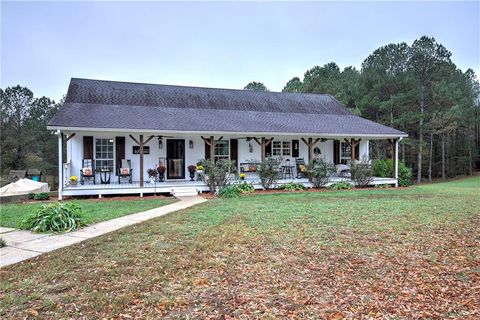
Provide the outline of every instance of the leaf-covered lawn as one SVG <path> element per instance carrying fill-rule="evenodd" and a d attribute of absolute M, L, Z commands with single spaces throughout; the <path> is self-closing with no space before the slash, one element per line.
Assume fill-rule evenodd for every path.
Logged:
<path fill-rule="evenodd" d="M 426 185 L 408 189 L 253 195 L 231 200 L 216 199 L 195 207 L 113 233 L 6 268 L 1 270 L 1 316 L 5 318 L 22 318 L 29 314 L 45 318 L 159 318 L 285 318 L 312 318 L 339 319 L 344 318 L 435 319 L 439 318 L 478 319 L 480 307 L 480 178 L 473 178 L 449 183 Z"/>
<path fill-rule="evenodd" d="M 83 209 L 85 222 L 89 224 L 112 219 L 126 215 L 151 209 L 173 203 L 176 200 L 165 198 L 140 198 L 133 200 L 127 200 L 119 199 L 115 201 L 109 199 L 97 200 L 73 200 L 67 202 L 77 204 Z M 4 227 L 19 228 L 21 220 L 28 216 L 32 212 L 44 204 L 44 202 L 40 203 L 35 203 L 29 202 L 21 204 L 4 204 L 0 205 L 0 226 Z"/>

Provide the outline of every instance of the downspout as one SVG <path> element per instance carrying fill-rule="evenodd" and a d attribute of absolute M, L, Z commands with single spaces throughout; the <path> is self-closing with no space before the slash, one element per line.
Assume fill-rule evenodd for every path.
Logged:
<path fill-rule="evenodd" d="M 396 140 L 395 147 L 395 161 L 394 168 L 395 166 L 394 178 L 396 179 L 395 186 L 396 187 L 398 187 L 398 167 L 399 162 L 398 158 L 399 144 L 403 137 L 398 137 L 400 138 Z"/>

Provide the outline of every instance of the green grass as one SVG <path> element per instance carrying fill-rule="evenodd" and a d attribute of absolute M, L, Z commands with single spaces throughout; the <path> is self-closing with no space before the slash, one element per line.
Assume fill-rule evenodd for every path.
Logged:
<path fill-rule="evenodd" d="M 480 196 L 480 179 L 476 177 L 447 183 L 440 183 L 404 189 L 391 189 L 271 194 L 255 194 L 233 199 L 214 199 L 198 206 L 136 225 L 2 269 L 0 311 L 1 318 L 21 318 L 38 313 L 40 318 L 216 318 L 224 317 L 237 318 L 388 318 L 392 319 L 433 318 L 474 319 L 480 310 Z"/>
<path fill-rule="evenodd" d="M 120 199 L 114 201 L 106 199 L 102 200 L 72 200 L 67 202 L 77 204 L 83 209 L 84 215 L 84 221 L 89 224 L 112 219 L 126 215 L 151 209 L 173 203 L 176 200 L 167 198 L 153 199 L 146 198 L 140 199 L 134 200 L 124 200 Z M 0 226 L 4 227 L 19 228 L 21 220 L 46 202 L 40 203 L 8 204 L 0 204 Z"/>

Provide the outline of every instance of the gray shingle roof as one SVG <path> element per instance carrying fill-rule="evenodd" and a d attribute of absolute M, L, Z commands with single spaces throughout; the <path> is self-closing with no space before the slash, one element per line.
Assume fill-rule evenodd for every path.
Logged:
<path fill-rule="evenodd" d="M 353 115 L 335 99 L 331 95 L 293 93 L 261 92 L 239 90 L 191 87 L 107 81 L 72 78 L 64 104 L 48 124 L 50 128 L 66 127 L 151 130 L 168 131 L 226 132 L 304 133 L 337 135 L 406 135 L 402 132 Z"/>

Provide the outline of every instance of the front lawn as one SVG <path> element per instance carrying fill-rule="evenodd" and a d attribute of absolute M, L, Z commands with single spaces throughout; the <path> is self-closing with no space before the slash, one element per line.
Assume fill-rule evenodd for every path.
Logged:
<path fill-rule="evenodd" d="M 22 318 L 28 315 L 38 315 L 42 318 L 230 318 L 305 318 L 338 319 L 347 318 L 430 319 L 443 318 L 476 319 L 480 311 L 480 181 L 478 177 L 447 183 L 442 183 L 397 190 L 390 189 L 282 194 L 256 194 L 234 199 L 216 199 L 192 208 L 127 228 L 2 269 L 1 285 L 0 318 Z"/>
<path fill-rule="evenodd" d="M 82 208 L 85 215 L 85 221 L 89 224 L 117 218 L 126 215 L 151 209 L 166 205 L 175 202 L 174 198 L 170 199 L 166 198 L 140 198 L 133 200 L 123 200 L 121 198 L 115 201 L 109 199 L 99 200 L 72 200 L 67 202 L 77 204 Z M 29 202 L 22 204 L 4 204 L 0 205 L 0 226 L 4 227 L 19 228 L 20 221 L 45 203 L 35 203 Z"/>

